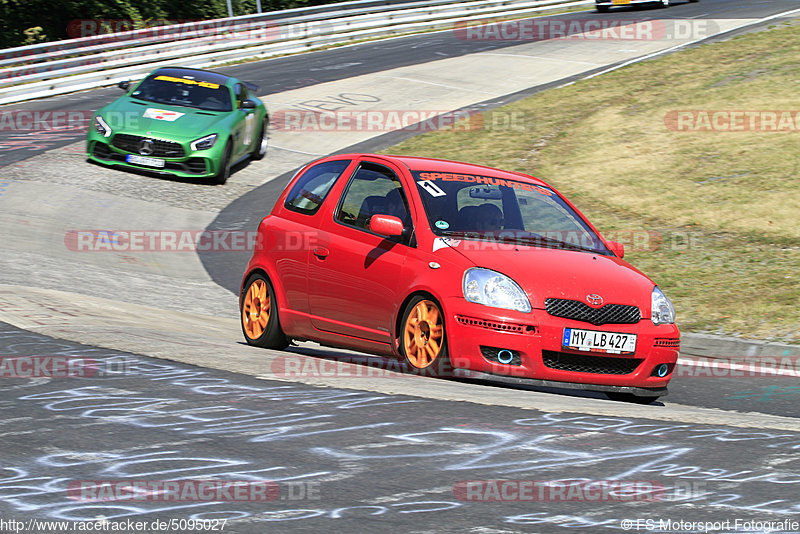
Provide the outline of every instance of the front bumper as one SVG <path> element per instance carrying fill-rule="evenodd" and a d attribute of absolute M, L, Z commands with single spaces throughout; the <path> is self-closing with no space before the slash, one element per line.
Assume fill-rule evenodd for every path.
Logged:
<path fill-rule="evenodd" d="M 454 367 L 508 378 L 538 381 L 538 385 L 558 386 L 577 385 L 583 389 L 628 392 L 641 395 L 648 393 L 663 395 L 677 361 L 679 349 L 679 331 L 675 325 L 653 325 L 649 318 L 634 324 L 608 324 L 597 326 L 585 322 L 555 317 L 540 308 L 526 314 L 473 304 L 460 297 L 454 297 L 444 304 L 447 311 L 446 326 L 450 358 Z M 561 347 L 564 327 L 609 332 L 632 333 L 637 335 L 635 354 L 627 355 L 580 351 Z M 656 368 L 665 363 L 669 371 L 665 376 L 656 376 Z"/>
<path fill-rule="evenodd" d="M 164 161 L 164 167 L 157 167 L 133 163 L 126 161 L 127 155 L 139 155 L 135 152 L 127 151 L 111 145 L 111 138 L 106 138 L 91 131 L 87 139 L 87 159 L 106 165 L 112 165 L 162 174 L 167 174 L 185 178 L 205 178 L 215 176 L 219 170 L 221 156 L 215 146 L 208 150 L 192 151 L 188 145 L 183 147 L 184 155 L 180 157 L 160 157 L 156 158 Z"/>

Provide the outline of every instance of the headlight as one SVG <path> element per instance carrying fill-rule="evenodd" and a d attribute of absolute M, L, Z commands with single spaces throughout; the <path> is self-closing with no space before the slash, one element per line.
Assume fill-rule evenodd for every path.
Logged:
<path fill-rule="evenodd" d="M 531 306 L 526 295 L 517 283 L 506 275 L 484 268 L 469 268 L 465 273 L 463 279 L 463 293 L 466 300 L 472 302 L 492 307 L 514 310 L 526 313 L 531 312 Z"/>
<path fill-rule="evenodd" d="M 211 148 L 215 143 L 218 137 L 218 134 L 212 134 L 196 140 L 191 143 L 190 146 L 193 151 L 201 150 L 205 150 Z"/>
<path fill-rule="evenodd" d="M 103 120 L 101 116 L 95 116 L 94 121 L 94 127 L 97 132 L 107 139 L 111 135 L 112 131 L 108 124 Z"/>
<path fill-rule="evenodd" d="M 666 324 L 673 324 L 675 321 L 676 314 L 672 303 L 657 286 L 652 290 L 651 303 L 651 317 L 652 321 L 655 325 Z"/>

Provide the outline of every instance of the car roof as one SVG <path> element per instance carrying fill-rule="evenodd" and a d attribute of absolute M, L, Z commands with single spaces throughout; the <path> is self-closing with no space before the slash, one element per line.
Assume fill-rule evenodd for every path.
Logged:
<path fill-rule="evenodd" d="M 229 80 L 233 80 L 234 78 L 215 72 L 199 69 L 176 67 L 164 67 L 156 70 L 153 74 L 165 75 L 177 77 L 190 77 L 195 80 L 223 85 L 226 85 Z"/>
<path fill-rule="evenodd" d="M 496 178 L 527 182 L 538 185 L 548 185 L 546 182 L 526 174 L 512 171 L 508 171 L 486 166 L 448 160 L 413 156 L 370 154 L 360 154 L 360 156 L 370 156 L 389 159 L 406 166 L 412 171 L 420 171 L 450 173 L 482 175 L 487 175 Z"/>

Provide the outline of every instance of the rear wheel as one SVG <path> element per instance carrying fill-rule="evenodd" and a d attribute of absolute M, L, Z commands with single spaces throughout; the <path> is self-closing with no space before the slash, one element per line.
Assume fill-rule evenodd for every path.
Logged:
<path fill-rule="evenodd" d="M 254 274 L 248 280 L 240 300 L 240 310 L 242 330 L 248 344 L 264 348 L 283 349 L 289 345 L 289 341 L 281 329 L 274 290 L 269 280 L 261 274 Z"/>
<path fill-rule="evenodd" d="M 431 299 L 421 296 L 417 296 L 409 302 L 403 317 L 400 347 L 407 364 L 414 373 L 432 376 L 450 376 L 452 372 L 452 367 L 448 356 L 443 313 L 438 303 Z"/>
<path fill-rule="evenodd" d="M 670 6 L 670 0 L 661 0 L 659 6 L 660 7 L 665 8 Z"/>
<path fill-rule="evenodd" d="M 217 173 L 214 177 L 214 182 L 217 184 L 222 185 L 226 183 L 231 173 L 231 165 L 232 147 L 229 139 L 224 150 L 222 159 L 220 163 L 220 167 Z"/>
<path fill-rule="evenodd" d="M 622 402 L 641 404 L 650 404 L 658 399 L 660 396 L 638 396 L 630 393 L 614 392 L 605 392 L 606 396 L 611 400 Z"/>

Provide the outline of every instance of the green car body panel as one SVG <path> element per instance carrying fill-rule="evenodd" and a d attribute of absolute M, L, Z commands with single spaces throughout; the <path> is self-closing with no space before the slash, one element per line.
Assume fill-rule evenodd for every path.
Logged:
<path fill-rule="evenodd" d="M 87 133 L 87 159 L 98 163 L 168 174 L 188 179 L 214 177 L 223 184 L 228 174 L 221 172 L 226 164 L 230 166 L 250 155 L 260 159 L 266 147 L 266 135 L 269 119 L 265 105 L 253 93 L 257 87 L 235 78 L 204 70 L 173 67 L 164 67 L 153 72 L 140 82 L 127 88 L 126 94 L 95 113 Z M 216 135 L 202 144 L 197 141 Z M 226 158 L 227 149 L 231 154 Z"/>

